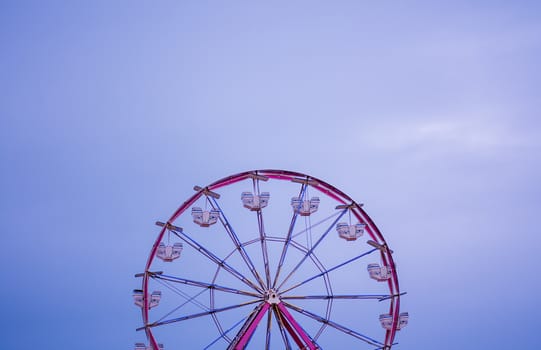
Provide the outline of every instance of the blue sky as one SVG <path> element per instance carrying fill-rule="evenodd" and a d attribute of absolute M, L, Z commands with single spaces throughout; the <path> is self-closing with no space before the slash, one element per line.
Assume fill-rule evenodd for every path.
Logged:
<path fill-rule="evenodd" d="M 143 268 L 155 234 L 154 220 L 167 218 L 192 191 L 193 184 L 205 185 L 226 175 L 250 169 L 273 168 L 300 171 L 328 181 L 363 203 L 395 252 L 402 288 L 409 292 L 402 304 L 411 314 L 410 325 L 400 335 L 398 349 L 466 349 L 533 348 L 540 302 L 535 293 L 541 284 L 537 273 L 538 217 L 540 206 L 540 72 L 541 36 L 540 5 L 533 1 L 400 1 L 281 2 L 270 4 L 248 2 L 100 1 L 3 1 L 0 5 L 0 81 L 1 231 L 0 260 L 4 268 L 0 297 L 3 314 L 1 328 L 2 346 L 28 350 L 39 345 L 63 349 L 128 348 L 141 337 L 133 331 L 141 322 L 130 295 L 137 284 L 132 275 Z"/>

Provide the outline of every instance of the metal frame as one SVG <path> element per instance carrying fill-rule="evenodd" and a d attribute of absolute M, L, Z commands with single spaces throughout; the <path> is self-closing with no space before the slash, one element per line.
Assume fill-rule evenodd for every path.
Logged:
<path fill-rule="evenodd" d="M 329 184 L 316 178 L 301 173 L 281 170 L 259 170 L 244 172 L 221 179 L 205 187 L 195 187 L 196 193 L 183 203 L 164 224 L 151 249 L 142 278 L 143 296 L 149 295 L 149 281 L 155 280 L 181 295 L 186 301 L 157 321 L 151 322 L 149 315 L 149 299 L 144 297 L 142 312 L 143 326 L 137 330 L 144 330 L 152 348 L 158 350 L 158 343 L 153 333 L 153 328 L 199 317 L 211 316 L 220 334 L 207 348 L 223 338 L 229 345 L 228 349 L 245 349 L 256 329 L 266 314 L 265 345 L 269 349 L 273 315 L 285 348 L 292 349 L 290 339 L 301 349 L 320 349 L 317 340 L 328 326 L 380 349 L 390 349 L 394 342 L 400 309 L 400 290 L 395 265 L 389 248 L 378 228 L 358 203 L 341 191 Z M 334 220 L 315 244 L 305 247 L 294 239 L 302 232 L 294 233 L 298 215 L 294 210 L 286 237 L 273 237 L 265 235 L 263 210 L 255 211 L 260 237 L 248 242 L 241 242 L 235 231 L 220 207 L 218 189 L 250 178 L 253 182 L 254 196 L 259 194 L 259 181 L 290 181 L 301 184 L 298 197 L 304 198 L 308 188 L 318 191 L 338 202 L 337 210 L 342 209 L 339 215 L 333 214 Z M 182 241 L 216 264 L 217 268 L 212 282 L 198 281 L 151 271 L 158 247 L 167 231 L 172 232 Z M 391 277 L 387 282 L 389 293 L 385 295 L 334 295 L 329 278 L 329 273 L 377 251 L 384 266 L 391 267 Z M 386 331 L 384 340 L 380 341 L 333 321 L 331 317 L 332 302 L 337 299 L 355 300 L 360 299 L 389 300 L 389 314 L 393 315 L 394 327 Z M 374 248 L 330 268 L 324 267 L 314 251 L 344 214 L 349 211 L 360 222 L 366 224 L 365 231 L 374 243 Z M 220 258 L 174 224 L 175 220 L 204 195 L 213 208 L 221 211 L 220 222 L 234 245 L 234 250 L 224 258 Z M 252 304 L 257 304 L 252 312 L 225 331 L 217 314 L 240 308 Z M 319 277 L 323 278 L 327 295 L 291 295 L 287 294 L 302 285 Z M 281 291 L 286 283 L 308 259 L 321 272 Z M 188 285 L 210 291 L 210 308 L 198 304 L 194 296 L 184 295 L 175 284 Z M 245 302 L 219 308 L 215 307 L 216 292 L 238 294 L 250 299 Z M 301 299 L 326 301 L 327 305 L 324 317 L 290 303 Z M 278 242 L 283 244 L 278 265 L 273 278 L 269 265 L 268 242 Z M 305 255 L 284 278 L 280 278 L 288 251 L 292 247 Z M 258 272 L 245 247 L 260 242 L 264 266 L 263 275 Z M 218 275 L 223 271 L 241 281 L 246 290 L 216 284 Z M 188 302 L 198 305 L 204 311 L 170 319 L 165 318 Z M 237 251 L 250 271 L 251 276 L 245 276 L 226 261 Z M 319 331 L 311 336 L 300 326 L 299 319 L 310 319 L 321 324 Z M 227 334 L 240 325 L 244 324 L 233 338 Z M 280 298 L 273 299 L 268 296 L 271 290 L 280 294 Z M 294 310 L 301 318 L 297 319 L 288 311 Z M 320 221 L 308 228 L 324 223 Z"/>

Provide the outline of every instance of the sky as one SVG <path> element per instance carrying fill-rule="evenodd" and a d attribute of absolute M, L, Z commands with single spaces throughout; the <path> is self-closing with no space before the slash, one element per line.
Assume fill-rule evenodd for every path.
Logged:
<path fill-rule="evenodd" d="M 327 181 L 364 204 L 395 253 L 401 289 L 408 292 L 401 305 L 410 315 L 410 325 L 399 333 L 397 349 L 476 349 L 535 348 L 540 301 L 535 292 L 541 287 L 538 269 L 541 150 L 540 100 L 541 7 L 537 1 L 305 1 L 268 3 L 241 1 L 0 1 L 0 263 L 4 266 L 0 294 L 2 347 L 21 349 L 41 347 L 63 349 L 130 348 L 143 338 L 134 330 L 142 323 L 130 292 L 139 285 L 132 275 L 142 271 L 157 232 L 154 221 L 166 219 L 192 192 L 193 185 L 205 185 L 230 174 L 253 169 L 285 169 L 305 173 Z"/>

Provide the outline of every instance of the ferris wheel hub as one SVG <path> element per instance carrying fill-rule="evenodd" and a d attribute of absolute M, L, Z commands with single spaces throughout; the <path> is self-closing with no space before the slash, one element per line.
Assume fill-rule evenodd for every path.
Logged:
<path fill-rule="evenodd" d="M 269 289 L 269 290 L 265 292 L 266 301 L 270 304 L 276 304 L 280 303 L 280 296 L 275 289 Z"/>

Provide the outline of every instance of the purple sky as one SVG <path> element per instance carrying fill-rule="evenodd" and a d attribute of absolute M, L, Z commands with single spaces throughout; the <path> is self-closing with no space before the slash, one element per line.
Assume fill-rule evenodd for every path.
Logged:
<path fill-rule="evenodd" d="M 153 222 L 166 219 L 191 192 L 193 184 L 205 185 L 223 176 L 251 169 L 274 168 L 305 172 L 331 183 L 363 203 L 394 250 L 402 288 L 408 292 L 402 307 L 411 313 L 410 325 L 399 336 L 397 349 L 487 349 L 536 347 L 540 281 L 538 274 L 540 175 L 541 7 L 537 1 L 397 1 L 282 2 L 270 4 L 247 2 L 173 1 L 2 1 L 0 8 L 0 152 L 2 169 L 0 187 L 0 261 L 3 265 L 1 347 L 23 349 L 40 347 L 64 349 L 131 348 L 142 336 L 134 330 L 141 322 L 130 292 L 138 286 L 133 274 L 142 270 L 157 230 Z"/>

